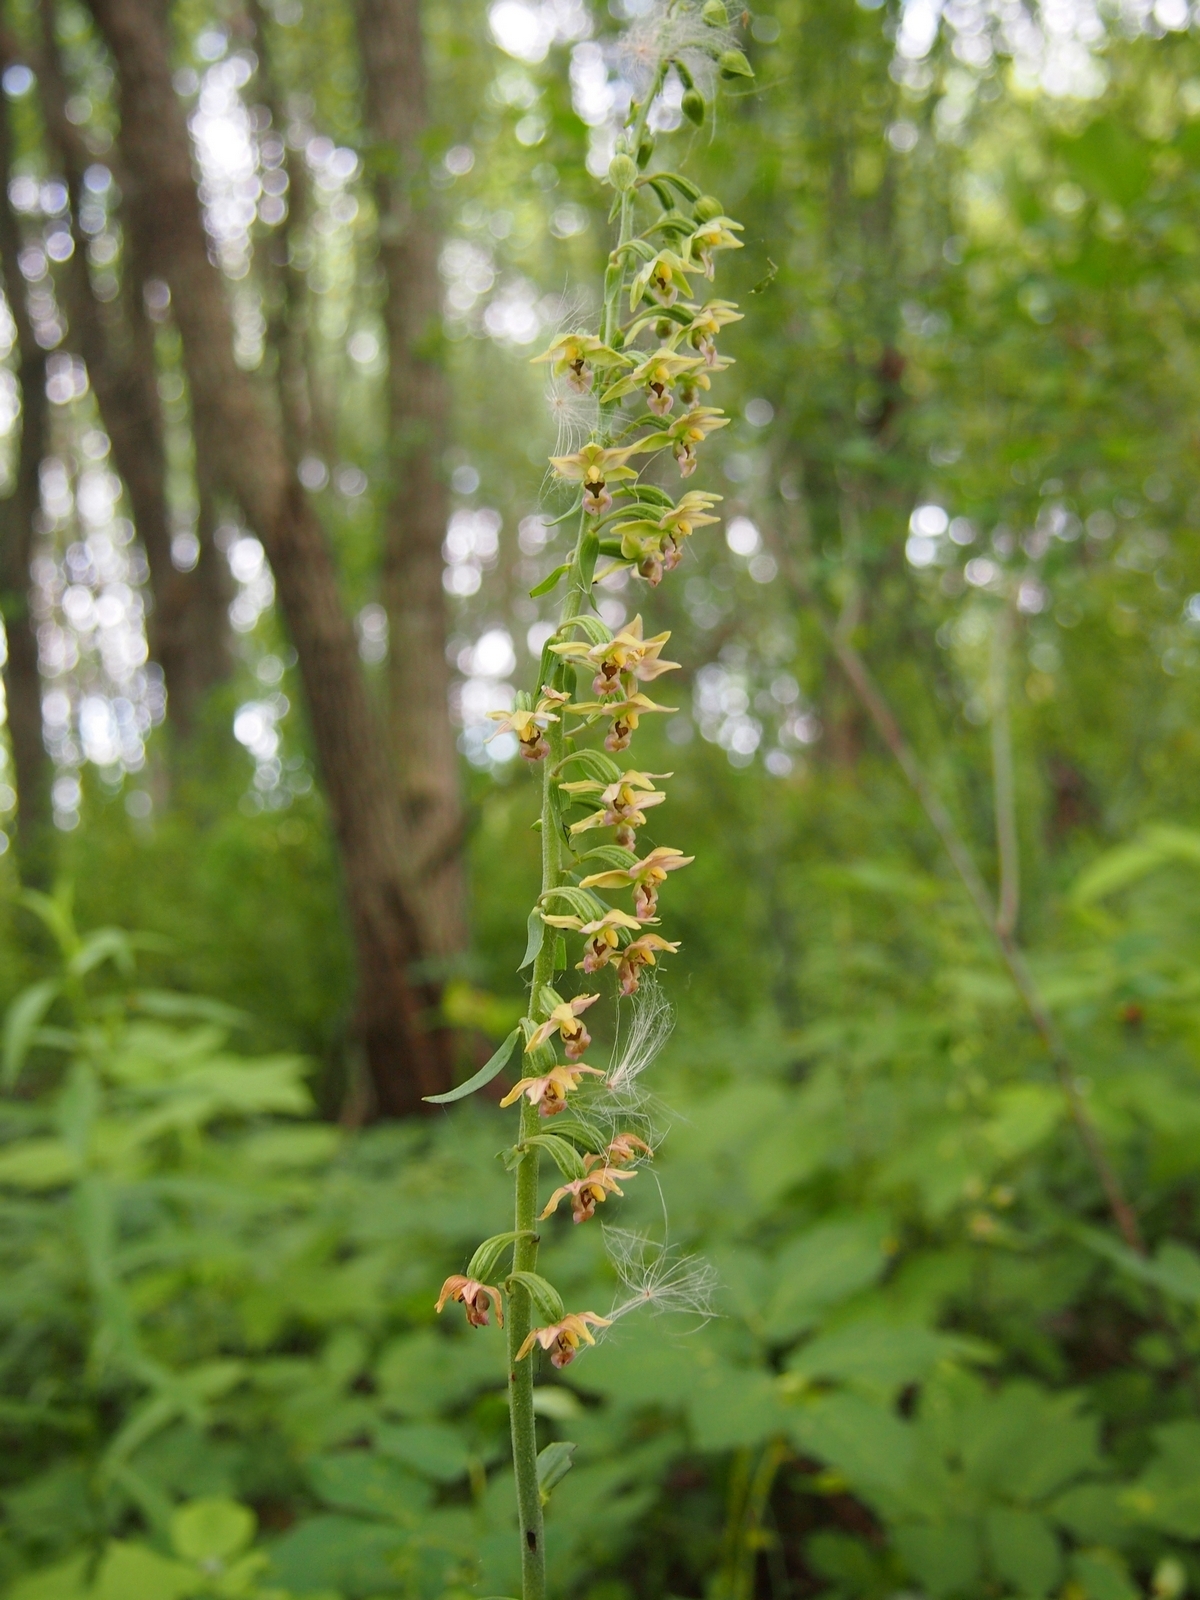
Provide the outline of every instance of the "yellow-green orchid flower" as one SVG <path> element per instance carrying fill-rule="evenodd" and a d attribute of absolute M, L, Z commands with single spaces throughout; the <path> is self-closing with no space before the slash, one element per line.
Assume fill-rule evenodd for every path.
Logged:
<path fill-rule="evenodd" d="M 676 953 L 679 947 L 678 942 L 670 942 L 656 934 L 647 933 L 632 941 L 619 951 L 617 959 L 617 976 L 621 994 L 626 997 L 632 996 L 638 989 L 640 968 L 656 965 L 656 952 Z"/>
<path fill-rule="evenodd" d="M 504 1321 L 501 1293 L 498 1288 L 461 1275 L 452 1275 L 444 1281 L 434 1310 L 440 1314 L 448 1300 L 463 1304 L 468 1323 L 474 1327 L 489 1326 L 489 1313 L 494 1305 L 498 1326 L 503 1327 Z"/>
<path fill-rule="evenodd" d="M 681 293 L 691 294 L 688 274 L 703 270 L 672 250 L 664 248 L 650 261 L 645 263 L 635 275 L 631 283 L 630 310 L 634 312 L 645 295 L 649 294 L 664 306 L 672 306 Z"/>
<path fill-rule="evenodd" d="M 605 701 L 576 704 L 570 709 L 582 715 L 603 714 L 612 718 L 611 728 L 604 741 L 604 748 L 611 753 L 616 753 L 628 748 L 633 733 L 636 729 L 641 715 L 651 713 L 673 714 L 678 708 L 662 706 L 652 701 L 640 691 L 614 703 Z"/>
<path fill-rule="evenodd" d="M 552 1365 L 560 1369 L 570 1364 L 575 1358 L 581 1343 L 594 1346 L 595 1340 L 588 1327 L 611 1327 L 611 1321 L 591 1312 L 568 1313 L 560 1322 L 532 1330 L 517 1353 L 517 1360 L 523 1360 L 537 1344 L 549 1352 Z"/>
<path fill-rule="evenodd" d="M 726 217 L 719 216 L 701 224 L 685 243 L 688 263 L 697 262 L 707 279 L 712 280 L 714 273 L 713 254 L 718 250 L 743 248 L 742 242 L 735 237 L 735 232 L 745 231 L 742 225 Z"/>
<path fill-rule="evenodd" d="M 610 348 L 600 338 L 584 333 L 569 333 L 561 336 L 552 343 L 548 350 L 532 359 L 533 364 L 550 362 L 555 377 L 566 377 L 569 386 L 577 393 L 587 394 L 593 386 L 595 369 L 632 365 L 631 358 Z"/>
<path fill-rule="evenodd" d="M 635 894 L 634 914 L 642 921 L 652 918 L 657 907 L 657 892 L 669 872 L 686 866 L 694 861 L 694 856 L 686 856 L 674 847 L 660 846 L 628 868 L 613 869 L 592 875 L 582 880 L 580 887 L 609 889 L 633 886 Z"/>
<path fill-rule="evenodd" d="M 614 1169 L 606 1165 L 596 1168 L 583 1177 L 564 1184 L 555 1190 L 539 1218 L 544 1220 L 555 1212 L 562 1199 L 569 1195 L 572 1201 L 572 1221 L 578 1225 L 594 1215 L 597 1204 L 605 1201 L 609 1192 L 622 1196 L 624 1192 L 619 1185 L 616 1178 L 626 1180 L 638 1176 L 636 1171 Z"/>
<path fill-rule="evenodd" d="M 551 650 L 565 658 L 597 669 L 592 689 L 600 697 L 620 694 L 633 689 L 635 681 L 650 681 L 665 672 L 679 669 L 679 664 L 659 659 L 661 650 L 671 636 L 669 631 L 648 639 L 644 639 L 642 617 L 638 615 L 610 640 L 594 645 L 573 641 L 551 645 Z"/>
<path fill-rule="evenodd" d="M 651 1159 L 655 1156 L 653 1149 L 640 1137 L 628 1132 L 621 1132 L 614 1137 L 607 1147 L 603 1157 L 585 1156 L 585 1167 L 594 1162 L 603 1161 L 609 1165 L 621 1166 L 633 1162 L 641 1153 Z"/>
<path fill-rule="evenodd" d="M 680 470 L 681 477 L 690 476 L 696 467 L 696 446 L 710 434 L 727 425 L 730 419 L 718 408 L 708 407 L 695 407 L 672 423 L 666 432 Z"/>
<path fill-rule="evenodd" d="M 545 688 L 534 708 L 515 708 L 509 711 L 495 711 L 487 713 L 490 719 L 499 724 L 488 737 L 489 741 L 504 732 L 513 732 L 517 736 L 521 755 L 528 761 L 542 760 L 550 749 L 544 735 L 545 729 L 560 720 L 553 708 L 563 704 L 571 697 L 563 692 Z"/>
<path fill-rule="evenodd" d="M 640 574 L 655 587 L 664 573 L 677 566 L 682 554 L 682 543 L 696 528 L 717 522 L 719 518 L 709 515 L 709 509 L 723 498 L 703 491 L 690 491 L 656 520 L 641 518 L 615 524 L 612 532 L 621 538 L 622 557 L 636 563 Z"/>
<path fill-rule="evenodd" d="M 530 1053 L 546 1042 L 555 1031 L 559 1032 L 568 1060 L 578 1061 L 590 1043 L 591 1037 L 586 1027 L 579 1019 L 582 1013 L 601 998 L 599 994 L 586 995 L 576 997 L 553 1008 L 548 1017 L 534 1030 L 525 1047 L 525 1052 Z"/>
<path fill-rule="evenodd" d="M 585 1073 L 603 1077 L 603 1071 L 578 1062 L 570 1065 L 557 1065 L 546 1074 L 522 1078 L 500 1102 L 502 1108 L 514 1103 L 523 1095 L 538 1108 L 540 1117 L 551 1117 L 562 1111 L 567 1103 L 567 1095 L 578 1087 L 581 1077 Z"/>
<path fill-rule="evenodd" d="M 698 309 L 690 324 L 680 332 L 697 351 L 711 370 L 717 367 L 716 337 L 723 327 L 744 317 L 732 301 L 713 300 Z"/>
<path fill-rule="evenodd" d="M 602 801 L 602 809 L 570 826 L 571 835 L 599 827 L 613 826 L 617 828 L 616 843 L 626 848 L 633 848 L 635 843 L 635 829 L 645 824 L 645 811 L 662 803 L 666 797 L 665 792 L 654 790 L 650 775 L 629 771 L 613 784 L 605 786 L 596 783 L 580 782 L 560 786 L 577 799 L 594 794 Z"/>
<path fill-rule="evenodd" d="M 586 922 L 575 916 L 543 914 L 543 921 L 557 928 L 581 933 L 585 939 L 584 958 L 577 968 L 589 976 L 606 966 L 619 945 L 619 929 L 640 932 L 642 925 L 637 919 L 618 909 L 612 907 L 602 917 Z"/>
<path fill-rule="evenodd" d="M 618 448 L 606 447 L 591 442 L 569 456 L 549 458 L 558 476 L 568 481 L 583 483 L 584 509 L 592 515 L 603 515 L 614 503 L 607 484 L 636 478 L 637 473 L 625 463 L 639 450 L 639 444 Z"/>
<path fill-rule="evenodd" d="M 601 401 L 606 404 L 641 389 L 646 389 L 648 409 L 657 416 L 666 416 L 672 409 L 675 400 L 671 390 L 677 380 L 703 365 L 703 357 L 682 355 L 667 349 L 660 349 L 648 356 L 631 371 L 623 376 L 602 394 Z"/>

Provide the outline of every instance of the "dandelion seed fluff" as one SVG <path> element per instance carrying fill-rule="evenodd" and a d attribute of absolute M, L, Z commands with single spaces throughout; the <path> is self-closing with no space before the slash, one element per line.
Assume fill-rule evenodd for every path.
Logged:
<path fill-rule="evenodd" d="M 606 1224 L 602 1229 L 605 1251 L 621 1286 L 621 1292 L 608 1315 L 613 1322 L 633 1311 L 647 1308 L 657 1315 L 668 1312 L 690 1314 L 706 1321 L 714 1316 L 713 1298 L 720 1281 L 714 1267 L 700 1257 L 682 1252 L 664 1240 L 660 1243 L 643 1230 L 630 1230 Z"/>

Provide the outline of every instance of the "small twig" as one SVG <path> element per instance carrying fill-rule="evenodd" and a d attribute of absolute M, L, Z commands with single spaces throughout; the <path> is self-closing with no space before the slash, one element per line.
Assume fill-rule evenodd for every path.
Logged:
<path fill-rule="evenodd" d="M 915 794 L 965 888 L 979 918 L 992 940 L 1051 1062 L 1086 1155 L 1098 1176 L 1116 1226 L 1127 1246 L 1141 1256 L 1147 1254 L 1137 1216 L 1108 1157 L 1100 1134 L 1086 1107 L 1066 1044 L 1044 1003 L 1012 928 L 1004 926 L 965 840 L 903 734 L 890 707 L 851 640 L 859 599 L 858 584 L 852 580 L 836 625 L 829 621 L 785 541 L 780 542 L 793 585 L 808 601 L 847 678 Z"/>
<path fill-rule="evenodd" d="M 1017 925 L 1020 899 L 1020 862 L 1017 826 L 1009 689 L 1010 655 L 1013 621 L 1011 605 L 1006 602 L 994 621 L 991 662 L 991 739 L 995 820 L 999 869 L 999 891 L 996 927 L 998 938 L 1012 938 Z"/>

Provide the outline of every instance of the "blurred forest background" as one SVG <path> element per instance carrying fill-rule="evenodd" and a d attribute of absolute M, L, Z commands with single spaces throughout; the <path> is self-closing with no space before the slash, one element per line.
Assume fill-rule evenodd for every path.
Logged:
<path fill-rule="evenodd" d="M 513 1514 L 500 1338 L 433 1320 L 436 1284 L 482 1233 L 508 1226 L 499 1114 L 484 1102 L 417 1118 L 420 1097 L 468 1075 L 523 1010 L 518 963 L 537 864 L 534 789 L 508 735 L 485 744 L 488 714 L 530 683 L 553 603 L 528 594 L 563 556 L 543 489 L 557 424 L 532 356 L 583 315 L 608 248 L 603 177 L 628 93 L 612 43 L 646 0 L 88 0 L 11 0 L 0 33 L 0 420 L 5 446 L 0 546 L 7 722 L 0 778 L 0 1001 L 6 1006 L 0 1108 L 0 1583 L 11 1600 L 448 1597 L 513 1593 Z M 676 1025 L 655 1085 L 678 1119 L 653 1182 L 621 1203 L 620 1224 L 704 1253 L 721 1278 L 714 1320 L 629 1322 L 538 1392 L 544 1434 L 579 1446 L 547 1513 L 554 1594 L 600 1600 L 688 1597 L 1175 1600 L 1200 1586 L 1200 813 L 1200 50 L 1187 0 L 766 0 L 740 22 L 757 75 L 693 130 L 671 79 L 653 116 L 746 232 L 726 290 L 743 304 L 724 396 L 734 422 L 709 445 L 726 516 L 661 590 L 609 579 L 602 615 L 671 628 L 679 711 L 642 759 L 673 772 L 670 835 L 699 858 L 672 888 Z M 601 1310 L 614 1290 L 598 1227 L 561 1254 L 552 1225 L 549 1272 Z"/>

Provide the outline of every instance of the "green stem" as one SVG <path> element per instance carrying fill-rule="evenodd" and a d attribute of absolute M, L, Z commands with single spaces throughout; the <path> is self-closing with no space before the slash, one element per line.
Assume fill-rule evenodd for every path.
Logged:
<path fill-rule="evenodd" d="M 665 80 L 669 64 L 665 62 L 660 65 L 653 84 L 638 107 L 636 118 L 628 134 L 632 156 L 636 161 L 649 111 Z M 619 322 L 619 307 L 625 276 L 623 269 L 618 275 L 614 290 L 606 295 L 601 336 L 604 343 L 611 345 Z M 618 241 L 614 256 L 628 243 L 632 235 L 632 225 L 634 190 L 623 192 L 620 209 Z"/>
<path fill-rule="evenodd" d="M 509 1298 L 508 1335 L 510 1415 L 522 1558 L 522 1600 L 545 1600 L 545 1569 L 542 1507 L 537 1477 L 537 1448 L 533 1393 L 534 1358 L 532 1353 L 519 1362 L 516 1355 L 532 1326 L 532 1306 L 528 1293 L 518 1288 Z M 513 1260 L 514 1270 L 535 1271 L 539 1243 L 536 1232 L 539 1168 L 537 1151 L 530 1151 L 516 1168 L 515 1228 L 525 1234 L 516 1241 Z M 524 1097 L 521 1102 L 520 1141 L 536 1131 L 537 1111 Z"/>
<path fill-rule="evenodd" d="M 545 1600 L 545 1573 L 542 1505 L 537 1477 L 536 1425 L 533 1402 L 534 1355 L 518 1362 L 517 1353 L 532 1327 L 532 1306 L 528 1292 L 518 1287 L 510 1296 L 508 1322 L 510 1420 L 522 1553 L 522 1600 Z M 562 841 L 555 797 L 556 770 L 565 752 L 564 722 L 561 718 L 546 734 L 551 753 L 544 760 L 541 814 L 542 895 L 562 882 Z M 513 1252 L 513 1271 L 536 1271 L 539 1241 L 537 1231 L 539 1153 L 530 1149 L 516 1168 L 514 1228 L 519 1235 Z M 553 982 L 558 932 L 547 924 L 532 970 L 530 1015 L 537 1016 L 541 989 Z M 560 617 L 560 627 L 579 614 L 590 588 L 583 583 L 580 561 L 587 524 L 583 512 Z M 522 1098 L 519 1135 L 520 1144 L 537 1132 L 537 1108 Z"/>

